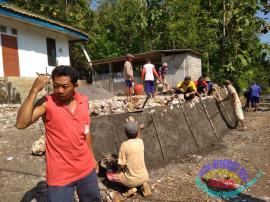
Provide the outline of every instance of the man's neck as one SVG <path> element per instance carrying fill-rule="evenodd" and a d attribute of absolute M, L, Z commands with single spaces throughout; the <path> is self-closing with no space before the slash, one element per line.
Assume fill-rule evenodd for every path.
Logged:
<path fill-rule="evenodd" d="M 72 97 L 62 103 L 66 104 L 64 105 L 69 105 L 74 99 L 73 95 Z"/>

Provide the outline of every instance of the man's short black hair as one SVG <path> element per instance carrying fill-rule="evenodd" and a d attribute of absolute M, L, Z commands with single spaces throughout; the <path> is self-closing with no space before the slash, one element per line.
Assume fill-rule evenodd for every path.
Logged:
<path fill-rule="evenodd" d="M 59 65 L 61 66 L 57 66 L 53 69 L 52 74 L 52 79 L 56 78 L 54 77 L 65 76 L 69 76 L 72 83 L 72 84 L 76 84 L 78 80 L 78 74 L 75 68 L 72 67 L 67 65 Z"/>
<path fill-rule="evenodd" d="M 191 82 L 191 76 L 187 75 L 188 76 L 185 76 L 184 80 L 190 80 Z"/>
<path fill-rule="evenodd" d="M 133 139 L 137 138 L 138 134 L 138 132 L 136 133 L 131 133 L 125 132 L 128 138 L 129 139 Z"/>

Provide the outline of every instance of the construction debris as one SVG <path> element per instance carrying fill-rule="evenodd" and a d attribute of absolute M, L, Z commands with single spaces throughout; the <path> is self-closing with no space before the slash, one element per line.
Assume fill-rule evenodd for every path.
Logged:
<path fill-rule="evenodd" d="M 89 100 L 93 100 L 108 99 L 114 97 L 114 94 L 110 93 L 110 92 L 103 88 L 99 88 L 94 86 L 84 85 L 80 85 L 77 89 L 79 92 L 85 95 L 87 95 Z"/>
<path fill-rule="evenodd" d="M 110 99 L 104 100 L 94 100 L 89 102 L 90 117 L 91 116 L 100 116 L 112 114 L 116 114 L 141 110 L 144 102 L 146 98 L 146 96 L 133 96 L 129 102 L 126 97 L 117 97 L 117 96 Z M 175 96 L 156 96 L 156 97 L 149 99 L 145 107 L 146 108 L 160 107 L 164 107 L 172 105 L 179 104 L 179 102 L 183 102 L 185 100 L 179 98 Z M 192 107 L 200 100 L 196 98 L 191 101 L 187 103 Z"/>
<path fill-rule="evenodd" d="M 32 146 L 31 149 L 32 156 L 33 155 L 38 156 L 42 156 L 45 152 L 45 147 L 46 149 L 45 142 L 45 135 L 43 135 L 38 139 L 40 140 L 35 141 Z"/>
<path fill-rule="evenodd" d="M 2 129 L 6 129 L 14 127 L 14 126 L 16 122 L 16 118 L 18 111 L 18 110 L 20 106 L 19 104 L 1 104 L 0 107 L 0 128 Z"/>

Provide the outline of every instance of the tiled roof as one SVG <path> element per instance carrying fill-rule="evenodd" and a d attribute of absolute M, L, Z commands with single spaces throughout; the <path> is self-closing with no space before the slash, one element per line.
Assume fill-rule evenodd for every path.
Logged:
<path fill-rule="evenodd" d="M 20 8 L 17 7 L 7 3 L 0 3 L 0 9 L 5 9 L 9 11 L 12 11 L 19 14 L 35 19 L 41 21 L 49 23 L 49 24 L 59 26 L 68 30 L 72 32 L 78 33 L 85 36 L 85 38 L 89 39 L 89 37 L 87 33 L 82 31 L 78 29 L 63 23 L 55 20 L 53 20 L 47 17 L 33 13 L 24 9 Z"/>

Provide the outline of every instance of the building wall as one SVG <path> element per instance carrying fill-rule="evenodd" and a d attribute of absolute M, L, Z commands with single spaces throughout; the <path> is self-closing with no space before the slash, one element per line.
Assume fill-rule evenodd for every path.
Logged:
<path fill-rule="evenodd" d="M 192 77 L 192 80 L 197 80 L 199 76 L 203 75 L 202 74 L 202 71 L 201 60 L 198 56 L 192 55 L 188 55 L 187 58 L 187 64 L 188 70 L 185 72 Z"/>
<path fill-rule="evenodd" d="M 7 18 L 1 17 L 0 20 L 0 25 L 3 25 L 7 27 L 7 33 L 5 34 L 11 35 L 11 28 L 17 29 L 17 36 L 19 57 L 20 75 L 22 77 L 36 77 L 36 72 L 41 73 L 45 73 L 47 67 L 47 72 L 51 74 L 53 67 L 48 65 L 47 52 L 46 37 L 55 39 L 56 43 L 56 53 L 57 57 L 56 59 L 58 65 L 70 65 L 69 55 L 69 51 L 68 36 L 60 33 L 55 32 L 42 28 L 36 27 L 26 23 L 22 22 L 15 21 Z M 2 51 L 1 38 L 0 40 L 0 76 L 4 76 L 3 70 Z"/>
<path fill-rule="evenodd" d="M 184 79 L 184 77 L 188 75 L 192 77 L 192 80 L 197 80 L 198 77 L 201 76 L 202 71 L 201 68 L 201 61 L 200 57 L 192 54 L 187 53 L 185 54 L 176 54 L 162 57 L 162 63 L 164 62 L 168 63 L 168 71 L 166 77 L 167 83 L 171 86 L 176 86 L 176 84 Z"/>
<path fill-rule="evenodd" d="M 174 86 L 180 81 L 184 78 L 185 74 L 185 70 L 187 65 L 186 63 L 186 59 L 187 55 L 185 54 L 176 54 L 168 56 L 163 56 L 162 59 L 162 63 L 166 62 L 168 65 L 168 71 L 166 77 L 166 79 L 168 83 L 170 86 Z"/>

